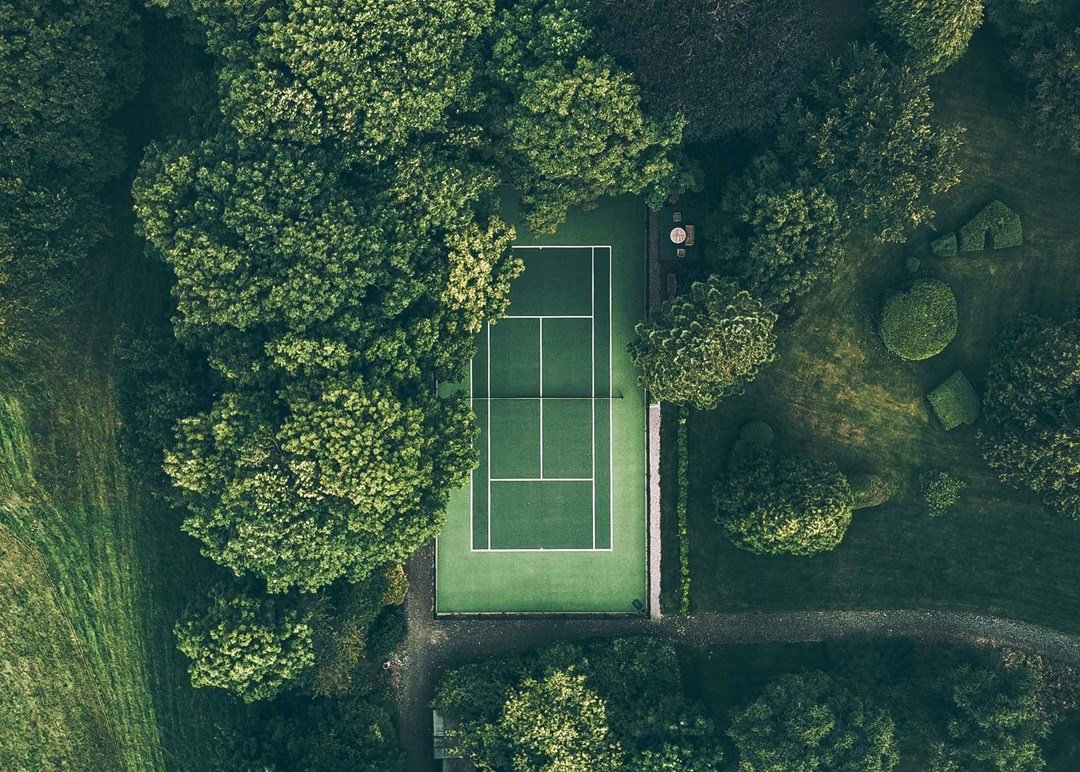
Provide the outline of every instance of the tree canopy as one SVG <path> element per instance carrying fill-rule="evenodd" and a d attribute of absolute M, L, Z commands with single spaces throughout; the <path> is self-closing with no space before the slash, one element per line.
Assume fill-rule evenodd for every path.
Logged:
<path fill-rule="evenodd" d="M 983 0 L 877 0 L 872 9 L 872 13 L 889 36 L 899 44 L 901 55 L 913 66 L 929 75 L 941 72 L 960 58 L 966 50 L 971 36 L 981 23 L 983 16 Z"/>
<path fill-rule="evenodd" d="M 735 545 L 759 554 L 787 554 L 805 556 L 833 549 L 841 543 L 852 516 L 854 496 L 848 480 L 835 464 L 807 457 L 788 457 L 774 458 L 767 446 L 745 445 L 734 453 L 728 474 L 716 482 L 714 493 L 717 520 Z"/>
<path fill-rule="evenodd" d="M 653 207 L 658 208 L 671 192 L 679 192 L 690 183 L 689 174 L 674 161 L 672 151 L 681 143 L 684 120 L 679 112 L 669 109 L 654 117 L 643 110 L 640 89 L 630 73 L 600 51 L 590 27 L 588 0 L 520 0 L 500 12 L 494 25 L 490 77 L 493 83 L 490 122 L 497 136 L 495 149 L 515 188 L 520 191 L 528 223 L 535 232 L 553 232 L 571 206 L 588 206 L 600 196 L 646 192 Z"/>
<path fill-rule="evenodd" d="M 855 688 L 821 671 L 812 671 L 807 673 L 785 675 L 769 685 L 756 700 L 732 713 L 728 733 L 738 751 L 740 772 L 890 772 L 900 761 L 894 735 L 894 724 L 890 714 L 859 693 Z"/>
<path fill-rule="evenodd" d="M 301 677 L 315 663 L 310 622 L 310 612 L 296 596 L 271 597 L 252 593 L 248 587 L 219 585 L 209 593 L 209 606 L 203 611 L 190 610 L 176 625 L 175 632 L 180 650 L 190 658 L 189 670 L 193 687 L 212 686 L 228 690 L 246 702 L 272 698 L 291 682 Z"/>
<path fill-rule="evenodd" d="M 49 312 L 65 300 L 66 276 L 104 233 L 104 208 L 100 197 L 102 184 L 119 172 L 124 162 L 120 134 L 107 123 L 111 114 L 134 93 L 139 77 L 140 46 L 133 11 L 126 0 L 88 0 L 76 3 L 47 3 L 36 0 L 15 0 L 0 7 L 0 183 L 0 353 L 15 351 L 26 340 L 29 317 Z"/>
<path fill-rule="evenodd" d="M 1011 50 L 1010 61 L 1027 83 L 1027 102 L 1024 113 L 1026 122 L 1033 129 L 1040 144 L 1048 148 L 1064 147 L 1080 155 L 1080 6 L 1069 2 L 1025 2 L 1021 0 L 1001 0 L 988 5 L 988 14 L 1005 35 Z"/>
<path fill-rule="evenodd" d="M 776 340 L 773 328 L 777 318 L 761 301 L 741 289 L 731 280 L 715 275 L 704 282 L 695 282 L 687 295 L 677 296 L 636 327 L 637 338 L 630 344 L 629 351 L 634 361 L 642 370 L 641 382 L 656 399 L 677 404 L 690 404 L 701 409 L 713 409 L 721 399 L 741 392 L 745 385 L 752 381 L 762 366 L 774 361 Z"/>
<path fill-rule="evenodd" d="M 651 637 L 596 642 L 585 646 L 560 644 L 531 656 L 469 665 L 446 672 L 438 686 L 433 706 L 459 723 L 448 734 L 455 749 L 483 769 L 627 769 L 636 770 L 673 769 L 718 770 L 722 757 L 712 724 L 697 705 L 683 696 L 677 657 L 670 643 Z"/>
<path fill-rule="evenodd" d="M 257 392 L 226 392 L 209 411 L 179 421 L 176 447 L 167 453 L 165 466 L 188 512 L 183 528 L 203 542 L 206 555 L 238 573 L 252 573 L 265 579 L 271 593 L 295 587 L 311 591 L 344 576 L 358 581 L 384 562 L 402 562 L 418 546 L 432 537 L 440 525 L 448 491 L 463 484 L 476 460 L 468 405 L 422 393 L 406 399 L 358 379 L 322 382 L 313 392 L 285 396 L 281 403 L 266 403 Z"/>
<path fill-rule="evenodd" d="M 771 305 L 784 306 L 809 291 L 818 280 L 832 272 L 844 255 L 843 242 L 848 233 L 836 201 L 821 186 L 800 184 L 781 164 L 775 154 L 770 152 L 757 157 L 743 174 L 732 178 L 725 187 L 719 208 L 711 217 L 709 231 L 715 249 L 710 253 L 724 272 L 738 277 L 740 284 Z"/>
<path fill-rule="evenodd" d="M 1080 398 L 1080 319 L 1071 318 L 1061 322 L 1033 316 L 1022 316 L 1003 332 L 992 350 L 983 401 L 986 428 L 982 434 L 985 458 L 993 469 L 1008 483 L 1033 490 L 1055 511 L 1080 520 Z"/>
<path fill-rule="evenodd" d="M 779 141 L 780 154 L 791 167 L 835 197 L 844 216 L 854 224 L 864 223 L 879 242 L 903 241 L 907 230 L 929 222 L 935 214 L 929 200 L 951 189 L 959 181 L 960 171 L 955 161 L 961 133 L 960 127 L 937 127 L 931 119 L 932 105 L 928 84 L 921 74 L 908 64 L 897 64 L 875 46 L 854 46 L 842 61 L 835 63 L 812 83 L 807 100 L 799 100 L 786 112 Z"/>
<path fill-rule="evenodd" d="M 818 51 L 812 5 L 802 0 L 756 0 L 734 3 L 718 3 L 708 0 L 601 0 L 597 4 L 602 45 L 639 76 L 646 102 L 653 112 L 662 113 L 676 106 L 687 119 L 686 138 L 692 141 L 709 140 L 736 132 L 756 131 L 770 126 L 802 86 Z"/>

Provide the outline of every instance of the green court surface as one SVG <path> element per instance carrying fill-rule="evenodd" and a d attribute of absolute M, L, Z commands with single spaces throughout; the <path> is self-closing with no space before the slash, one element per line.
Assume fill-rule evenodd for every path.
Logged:
<path fill-rule="evenodd" d="M 646 601 L 646 532 L 645 401 L 625 348 L 645 308 L 645 209 L 639 198 L 627 197 L 607 201 L 592 213 L 573 212 L 567 224 L 551 237 L 535 237 L 519 224 L 516 252 L 527 268 L 511 289 L 508 315 L 479 334 L 467 386 L 480 431 L 478 446 L 480 461 L 467 487 L 452 494 L 446 524 L 437 542 L 436 605 L 437 613 L 528 612 L 634 612 L 633 600 Z M 513 207 L 504 206 L 504 213 L 514 219 Z"/>

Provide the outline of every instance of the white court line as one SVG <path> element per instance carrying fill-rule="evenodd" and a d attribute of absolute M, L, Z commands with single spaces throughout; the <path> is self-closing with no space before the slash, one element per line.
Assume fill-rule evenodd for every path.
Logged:
<path fill-rule="evenodd" d="M 492 478 L 491 482 L 581 482 L 594 482 L 594 478 L 573 478 L 543 477 L 528 478 L 523 477 L 521 478 Z"/>
<path fill-rule="evenodd" d="M 540 478 L 544 479 L 544 432 L 543 409 L 544 404 L 543 395 L 543 317 L 539 317 L 539 322 L 539 468 Z"/>
<path fill-rule="evenodd" d="M 491 522 L 492 518 L 491 503 L 491 398 L 491 356 L 490 337 L 491 325 L 488 325 L 486 337 L 487 357 L 486 365 L 487 369 L 487 394 L 489 398 L 487 402 L 487 505 L 487 548 L 491 549 Z"/>
<path fill-rule="evenodd" d="M 586 548 L 548 548 L 541 547 L 537 548 L 493 548 L 485 550 L 471 550 L 475 552 L 508 553 L 564 553 L 568 552 L 585 553 L 604 553 L 614 551 L 610 548 L 602 548 L 598 549 Z"/>
<path fill-rule="evenodd" d="M 608 443 L 609 467 L 609 545 L 610 549 L 614 549 L 614 493 L 613 450 L 614 431 L 613 410 L 613 400 L 608 399 L 609 412 Z M 607 251 L 609 268 L 608 327 L 608 366 L 609 371 L 608 396 L 610 397 L 613 390 L 613 345 L 612 341 L 613 321 L 613 251 L 609 245 Z"/>
<path fill-rule="evenodd" d="M 596 330 L 595 329 L 595 257 L 596 249 L 592 247 L 590 251 L 591 257 L 591 304 L 590 325 L 591 333 L 590 337 L 591 355 L 591 390 L 592 398 L 590 402 L 591 424 L 591 440 L 590 455 L 592 466 L 592 477 L 594 481 L 591 492 L 592 514 L 592 547 L 596 549 L 596 488 L 595 484 L 596 468 L 596 383 L 595 362 L 596 358 L 595 345 Z"/>
<path fill-rule="evenodd" d="M 597 249 L 610 248 L 610 245 L 523 245 L 515 244 L 512 249 Z"/>
<path fill-rule="evenodd" d="M 471 549 L 474 544 L 474 498 L 475 476 L 475 470 L 470 470 L 469 497 L 469 544 Z M 469 379 L 470 409 L 475 413 L 475 407 L 473 379 L 473 375 L 475 363 L 475 357 L 470 361 L 469 370 Z M 438 541 L 436 538 L 436 551 Z"/>
<path fill-rule="evenodd" d="M 541 320 L 546 319 L 589 319 L 593 318 L 592 315 L 505 315 L 503 319 L 537 319 Z"/>

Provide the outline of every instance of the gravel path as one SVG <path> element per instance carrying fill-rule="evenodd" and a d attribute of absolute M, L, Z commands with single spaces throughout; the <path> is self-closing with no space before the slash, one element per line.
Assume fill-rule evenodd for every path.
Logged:
<path fill-rule="evenodd" d="M 406 568 L 411 585 L 406 603 L 409 631 L 397 665 L 400 728 L 412 771 L 432 769 L 431 718 L 429 706 L 438 672 L 443 668 L 477 659 L 541 647 L 553 641 L 637 634 L 661 635 L 687 646 L 701 648 L 728 643 L 809 642 L 852 635 L 908 636 L 925 640 L 958 640 L 977 644 L 1006 643 L 1016 645 L 1069 665 L 1080 667 L 1080 638 L 1035 625 L 971 613 L 911 610 L 729 613 L 702 612 L 683 617 L 671 616 L 658 619 L 615 617 L 525 617 L 517 616 L 445 619 L 434 619 L 434 548 L 430 544 L 412 556 Z"/>

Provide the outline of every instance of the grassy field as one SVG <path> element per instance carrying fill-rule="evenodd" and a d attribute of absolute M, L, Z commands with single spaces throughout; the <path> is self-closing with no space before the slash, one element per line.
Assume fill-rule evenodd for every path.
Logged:
<path fill-rule="evenodd" d="M 991 29 L 978 32 L 968 54 L 934 84 L 939 118 L 967 126 L 963 183 L 938 203 L 938 227 L 951 231 L 993 197 L 1002 199 L 1023 217 L 1026 244 L 1018 249 L 946 260 L 926 259 L 930 229 L 919 231 L 908 245 L 887 248 L 854 240 L 846 266 L 831 286 L 819 286 L 800 321 L 781 332 L 780 361 L 763 372 L 745 395 L 710 413 L 695 413 L 690 426 L 693 605 L 699 609 L 943 608 L 982 611 L 1080 632 L 1080 524 L 1048 514 L 1031 495 L 1002 486 L 983 464 L 975 440 L 978 425 L 943 433 L 930 413 L 923 394 L 959 367 L 981 390 L 991 343 L 1005 324 L 1023 310 L 1056 315 L 1077 298 L 1080 287 L 1080 158 L 1036 150 L 1019 119 L 1020 95 L 1001 67 L 1005 57 Z M 834 552 L 811 558 L 757 557 L 730 547 L 712 518 L 711 485 L 725 463 L 737 427 L 754 416 L 772 422 L 782 451 L 805 452 L 837 461 L 849 472 L 878 472 L 897 490 L 887 506 L 858 512 L 843 544 Z M 924 363 L 904 363 L 888 354 L 873 330 L 883 292 L 912 278 L 903 265 L 908 254 L 924 259 L 920 275 L 941 277 L 955 288 L 959 305 L 959 334 L 944 353 Z M 956 512 L 944 518 L 930 519 L 913 489 L 917 472 L 929 468 L 948 469 L 969 483 Z"/>
<path fill-rule="evenodd" d="M 185 110 L 177 102 L 179 73 L 197 55 L 186 53 L 178 35 L 155 14 L 145 30 L 150 62 L 142 93 L 117 119 L 132 147 L 128 171 L 109 189 L 110 234 L 91 255 L 69 313 L 38 331 L 40 342 L 20 360 L 0 371 L 0 694 L 0 769 L 64 768 L 94 770 L 206 769 L 216 724 L 229 721 L 234 708 L 218 694 L 190 688 L 184 657 L 177 652 L 171 629 L 183 607 L 205 587 L 214 565 L 199 556 L 196 543 L 179 530 L 179 516 L 148 496 L 128 476 L 117 451 L 113 345 L 122 324 L 136 327 L 167 312 L 169 277 L 165 269 L 144 257 L 142 242 L 134 236 L 129 182 L 148 139 L 183 130 Z"/>
<path fill-rule="evenodd" d="M 64 334 L 50 340 L 31 370 L 4 378 L 0 394 L 0 593 L 0 647 L 5 698 L 21 709 L 1 712 L 5 742 L 0 758 L 3 768 L 148 769 L 201 767 L 213 720 L 224 716 L 225 704 L 211 695 L 192 690 L 169 628 L 206 569 L 193 544 L 179 532 L 175 516 L 147 499 L 131 484 L 116 454 L 111 374 L 94 361 L 92 336 L 79 354 Z M 83 325 L 79 329 L 93 336 L 96 331 Z"/>

